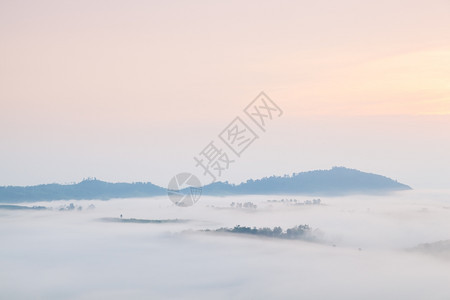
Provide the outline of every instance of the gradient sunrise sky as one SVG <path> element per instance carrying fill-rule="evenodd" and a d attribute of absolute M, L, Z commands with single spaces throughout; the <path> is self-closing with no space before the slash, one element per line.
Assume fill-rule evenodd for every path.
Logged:
<path fill-rule="evenodd" d="M 23 185 L 56 182 L 73 182 L 89 176 L 111 181 L 150 181 L 164 186 L 178 171 L 196 172 L 193 159 L 261 90 L 265 91 L 285 112 L 221 179 L 236 182 L 250 178 L 327 168 L 341 165 L 385 175 L 419 188 L 450 188 L 450 0 L 440 1 L 47 1 L 0 1 L 0 185 Z"/>

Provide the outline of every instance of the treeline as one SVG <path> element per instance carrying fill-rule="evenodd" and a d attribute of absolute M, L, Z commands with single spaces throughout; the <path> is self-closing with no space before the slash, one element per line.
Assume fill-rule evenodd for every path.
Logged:
<path fill-rule="evenodd" d="M 215 232 L 242 234 L 254 235 L 268 237 L 272 238 L 287 239 L 312 239 L 312 230 L 309 225 L 299 225 L 288 229 L 284 231 L 281 227 L 268 228 L 268 227 L 259 228 L 253 227 L 247 227 L 238 225 L 233 228 L 220 228 L 215 230 Z M 211 231 L 210 229 L 205 231 Z"/>
<path fill-rule="evenodd" d="M 57 184 L 50 184 L 34 186 L 20 187 L 10 186 L 4 187 L 0 187 L 0 203 L 14 203 L 40 201 L 63 200 L 76 200 L 87 199 L 85 200 L 98 199 L 105 200 L 113 198 L 121 198 L 146 197 L 163 195 L 167 193 L 166 189 L 162 188 L 150 183 L 110 183 L 92 179 L 88 179 L 76 184 L 63 185 Z"/>

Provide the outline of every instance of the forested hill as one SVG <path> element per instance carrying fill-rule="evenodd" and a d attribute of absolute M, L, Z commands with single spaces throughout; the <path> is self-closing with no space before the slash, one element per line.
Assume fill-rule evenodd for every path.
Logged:
<path fill-rule="evenodd" d="M 362 172 L 354 169 L 350 169 L 343 167 L 335 167 L 329 170 L 318 170 L 299 173 L 295 173 L 290 176 L 277 176 L 267 177 L 256 180 L 249 180 L 243 183 L 236 185 L 220 182 L 205 186 L 203 193 L 211 195 L 246 194 L 296 194 L 319 195 L 336 195 L 359 194 L 378 194 L 411 189 L 412 188 L 387 177 L 375 174 Z"/>
<path fill-rule="evenodd" d="M 221 182 L 214 183 L 203 187 L 203 194 L 221 196 L 225 195 L 266 194 L 290 194 L 323 195 L 372 194 L 377 194 L 412 189 L 408 186 L 383 176 L 359 171 L 342 167 L 336 167 L 329 170 L 320 170 L 298 173 L 288 176 L 275 176 L 254 180 L 249 180 L 238 185 Z M 75 184 L 66 185 L 54 184 L 20 187 L 14 186 L 0 187 L 0 203 L 11 203 L 56 200 L 99 199 L 147 197 L 165 195 L 166 189 L 150 183 L 110 183 L 91 179 Z"/>
<path fill-rule="evenodd" d="M 105 200 L 113 198 L 126 198 L 156 196 L 166 194 L 166 189 L 155 185 L 151 183 L 111 183 L 89 179 L 76 184 L 65 185 L 57 184 L 49 184 L 33 186 L 19 187 L 14 186 L 0 187 L 0 202 L 6 203 L 29 202 L 55 200 L 70 200 L 93 199 L 100 199 Z"/>

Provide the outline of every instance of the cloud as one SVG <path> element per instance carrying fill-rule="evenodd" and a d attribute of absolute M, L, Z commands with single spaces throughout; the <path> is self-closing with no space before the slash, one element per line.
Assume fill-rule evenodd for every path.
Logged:
<path fill-rule="evenodd" d="M 60 205 L 68 205 L 70 201 L 44 202 L 36 204 L 56 208 L 48 211 L 1 211 L 0 284 L 0 299 L 96 299 L 100 298 L 119 299 L 127 298 L 140 299 L 246 299 L 250 298 L 309 299 L 413 299 L 436 298 L 450 297 L 447 286 L 449 261 L 405 250 L 418 244 L 448 239 L 449 193 L 426 193 L 415 191 L 386 197 L 364 197 L 322 198 L 323 205 L 294 207 L 264 201 L 275 197 L 255 196 L 215 198 L 206 196 L 191 208 L 176 207 L 166 198 L 99 201 L 78 201 L 73 203 L 86 207 L 93 203 L 97 209 L 77 211 L 58 211 Z M 211 228 L 237 226 L 281 226 L 285 228 L 306 223 L 322 232 L 321 243 L 250 238 L 239 236 L 181 232 Z M 138 224 L 134 223 L 100 222 L 98 218 L 117 217 L 121 214 L 127 218 L 158 219 L 190 219 L 187 223 Z M 229 206 L 230 202 L 257 202 L 258 209 L 249 211 L 241 209 L 216 209 Z M 301 201 L 307 197 L 294 197 Z"/>

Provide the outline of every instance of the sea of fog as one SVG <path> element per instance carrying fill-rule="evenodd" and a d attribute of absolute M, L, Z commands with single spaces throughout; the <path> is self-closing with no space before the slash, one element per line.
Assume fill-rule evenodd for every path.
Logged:
<path fill-rule="evenodd" d="M 407 191 L 385 196 L 320 197 L 320 204 L 299 204 L 319 198 L 289 195 L 214 197 L 203 197 L 192 207 L 177 207 L 166 197 L 139 199 L 123 199 L 83 201 L 59 201 L 19 204 L 29 206 L 46 206 L 50 210 L 0 210 L 0 299 L 347 299 L 450 299 L 450 249 L 447 242 L 433 243 L 450 240 L 450 191 Z M 310 225 L 315 241 L 275 239 L 233 234 L 220 234 L 201 230 L 235 226 L 266 227 L 280 226 L 284 229 L 305 224 Z M 104 218 L 120 218 L 121 214 L 123 219 L 168 220 L 178 219 L 186 222 L 164 223 L 142 223 L 105 221 Z M 235 208 L 247 202 L 252 202 L 257 208 Z M 67 210 L 72 202 L 75 209 Z"/>

